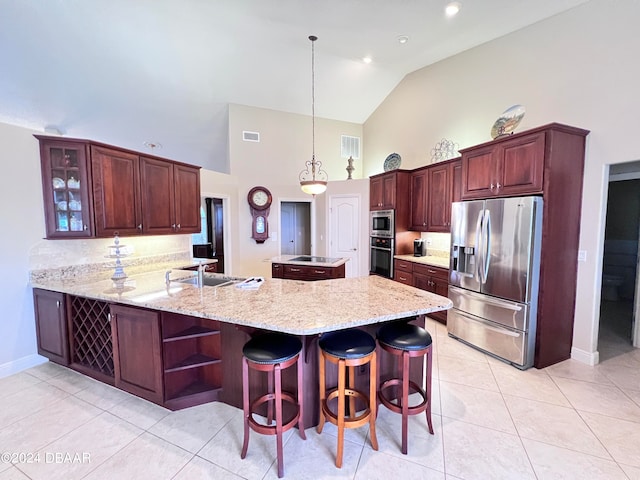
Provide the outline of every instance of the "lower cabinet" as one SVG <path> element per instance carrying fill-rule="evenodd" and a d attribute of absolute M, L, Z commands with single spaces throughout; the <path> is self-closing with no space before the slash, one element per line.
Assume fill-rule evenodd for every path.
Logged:
<path fill-rule="evenodd" d="M 160 317 L 159 312 L 155 311 L 112 304 L 110 309 L 113 340 L 113 351 L 115 375 L 115 386 L 119 388 L 156 403 L 162 404 L 164 399 L 163 390 L 162 359 L 160 336 Z"/>
<path fill-rule="evenodd" d="M 446 297 L 448 296 L 448 270 L 443 268 L 423 264 L 404 260 L 396 260 L 395 267 L 394 280 L 404 284 L 408 285 Z M 439 311 L 427 315 L 446 325 L 447 315 L 447 311 Z"/>
<path fill-rule="evenodd" d="M 33 289 L 37 339 L 37 346 L 39 354 L 46 357 L 55 362 L 64 365 L 69 365 L 69 354 L 67 334 L 67 324 L 65 302 L 66 296 L 62 293 L 39 289 Z"/>
<path fill-rule="evenodd" d="M 310 281 L 340 278 L 345 278 L 345 264 L 336 267 L 314 266 L 305 266 L 289 264 L 273 263 L 272 266 L 272 278 L 280 278 L 285 279 Z"/>
<path fill-rule="evenodd" d="M 216 321 L 187 316 L 169 312 L 161 312 L 162 326 L 163 367 L 164 385 L 164 405 L 172 410 L 212 401 L 217 400 L 222 387 L 222 364 L 220 323 Z"/>

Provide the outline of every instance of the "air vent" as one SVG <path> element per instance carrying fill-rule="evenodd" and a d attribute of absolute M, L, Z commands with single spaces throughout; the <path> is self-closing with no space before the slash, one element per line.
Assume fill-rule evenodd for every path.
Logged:
<path fill-rule="evenodd" d="M 360 159 L 360 137 L 356 137 L 352 136 L 342 135 L 341 138 L 341 158 L 347 158 L 351 157 L 354 159 Z"/>
<path fill-rule="evenodd" d="M 260 142 L 260 132 L 243 131 L 243 139 L 244 141 L 255 142 Z"/>

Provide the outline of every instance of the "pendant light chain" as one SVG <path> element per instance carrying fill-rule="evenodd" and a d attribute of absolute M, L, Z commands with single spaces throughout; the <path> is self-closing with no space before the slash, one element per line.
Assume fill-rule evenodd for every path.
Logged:
<path fill-rule="evenodd" d="M 312 43 L 312 60 L 311 64 L 312 82 L 312 159 L 316 160 L 315 159 L 315 48 L 314 48 L 317 37 L 313 36 L 308 37 Z"/>

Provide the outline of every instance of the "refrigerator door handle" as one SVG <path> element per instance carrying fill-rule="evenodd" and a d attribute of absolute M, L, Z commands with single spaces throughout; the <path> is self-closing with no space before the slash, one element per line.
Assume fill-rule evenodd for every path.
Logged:
<path fill-rule="evenodd" d="M 481 234 L 483 215 L 483 209 L 478 214 L 476 226 L 476 238 L 475 253 L 476 261 L 474 271 L 474 278 L 480 282 L 481 282 L 481 270 L 483 261 L 482 259 Z"/>
<path fill-rule="evenodd" d="M 483 278 L 482 283 L 485 284 L 488 277 L 491 255 L 491 221 L 490 210 L 486 209 L 484 212 L 483 231 Z"/>
<path fill-rule="evenodd" d="M 522 334 L 522 332 L 515 331 L 508 329 L 492 325 L 491 322 L 485 320 L 478 317 L 474 317 L 465 313 L 461 311 L 456 311 L 456 315 L 457 314 L 469 320 L 482 324 L 483 328 L 504 335 L 510 336 L 516 338 L 520 337 Z"/>

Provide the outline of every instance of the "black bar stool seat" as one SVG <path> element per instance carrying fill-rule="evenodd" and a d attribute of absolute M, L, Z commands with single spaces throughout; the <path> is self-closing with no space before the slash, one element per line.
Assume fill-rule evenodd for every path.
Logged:
<path fill-rule="evenodd" d="M 284 473 L 282 434 L 297 424 L 301 438 L 306 439 L 303 422 L 303 363 L 300 359 L 300 353 L 302 349 L 302 343 L 297 337 L 271 332 L 262 334 L 251 339 L 243 346 L 243 367 L 242 376 L 243 386 L 244 440 L 241 456 L 243 460 L 247 455 L 250 429 L 264 435 L 276 435 L 278 477 L 282 477 Z M 261 396 L 250 403 L 249 386 L 249 369 L 266 372 L 268 384 L 268 393 Z M 297 400 L 292 393 L 282 390 L 282 382 L 281 371 L 297 363 Z M 267 425 L 260 423 L 254 419 L 253 415 L 258 406 L 267 403 Z M 283 401 L 295 406 L 295 412 L 294 417 L 285 422 L 283 418 Z M 271 425 L 275 409 L 275 425 Z"/>
<path fill-rule="evenodd" d="M 378 400 L 393 412 L 402 414 L 402 453 L 407 455 L 408 443 L 408 415 L 415 415 L 425 411 L 430 434 L 434 434 L 431 416 L 431 387 L 432 365 L 432 337 L 424 328 L 405 322 L 394 322 L 381 327 L 377 333 L 378 343 L 383 350 L 393 355 L 401 357 L 402 361 L 398 361 L 399 369 L 398 377 L 390 379 L 381 384 L 378 393 Z M 425 389 L 410 380 L 410 357 L 426 356 Z M 422 399 L 418 405 L 409 406 L 409 394 L 410 390 L 419 394 Z M 394 403 L 389 388 L 401 385 L 401 391 L 396 403 Z M 397 388 L 393 390 L 397 394 Z"/>
<path fill-rule="evenodd" d="M 320 393 L 320 412 L 317 432 L 321 433 L 326 420 L 338 427 L 338 448 L 336 458 L 336 467 L 341 468 L 344 448 L 344 428 L 355 428 L 370 423 L 370 438 L 373 450 L 377 450 L 378 446 L 375 428 L 376 408 L 377 404 L 376 395 L 377 366 L 376 359 L 376 343 L 374 338 L 364 331 L 355 329 L 324 333 L 319 340 L 319 371 Z M 369 394 L 355 389 L 355 367 L 369 364 Z M 325 364 L 326 360 L 338 366 L 338 384 L 336 388 L 326 391 Z M 360 399 L 366 407 L 359 415 L 356 409 L 355 399 Z M 335 398 L 339 399 L 337 412 L 332 411 L 328 403 Z M 349 400 L 348 409 L 346 403 L 347 397 Z"/>

